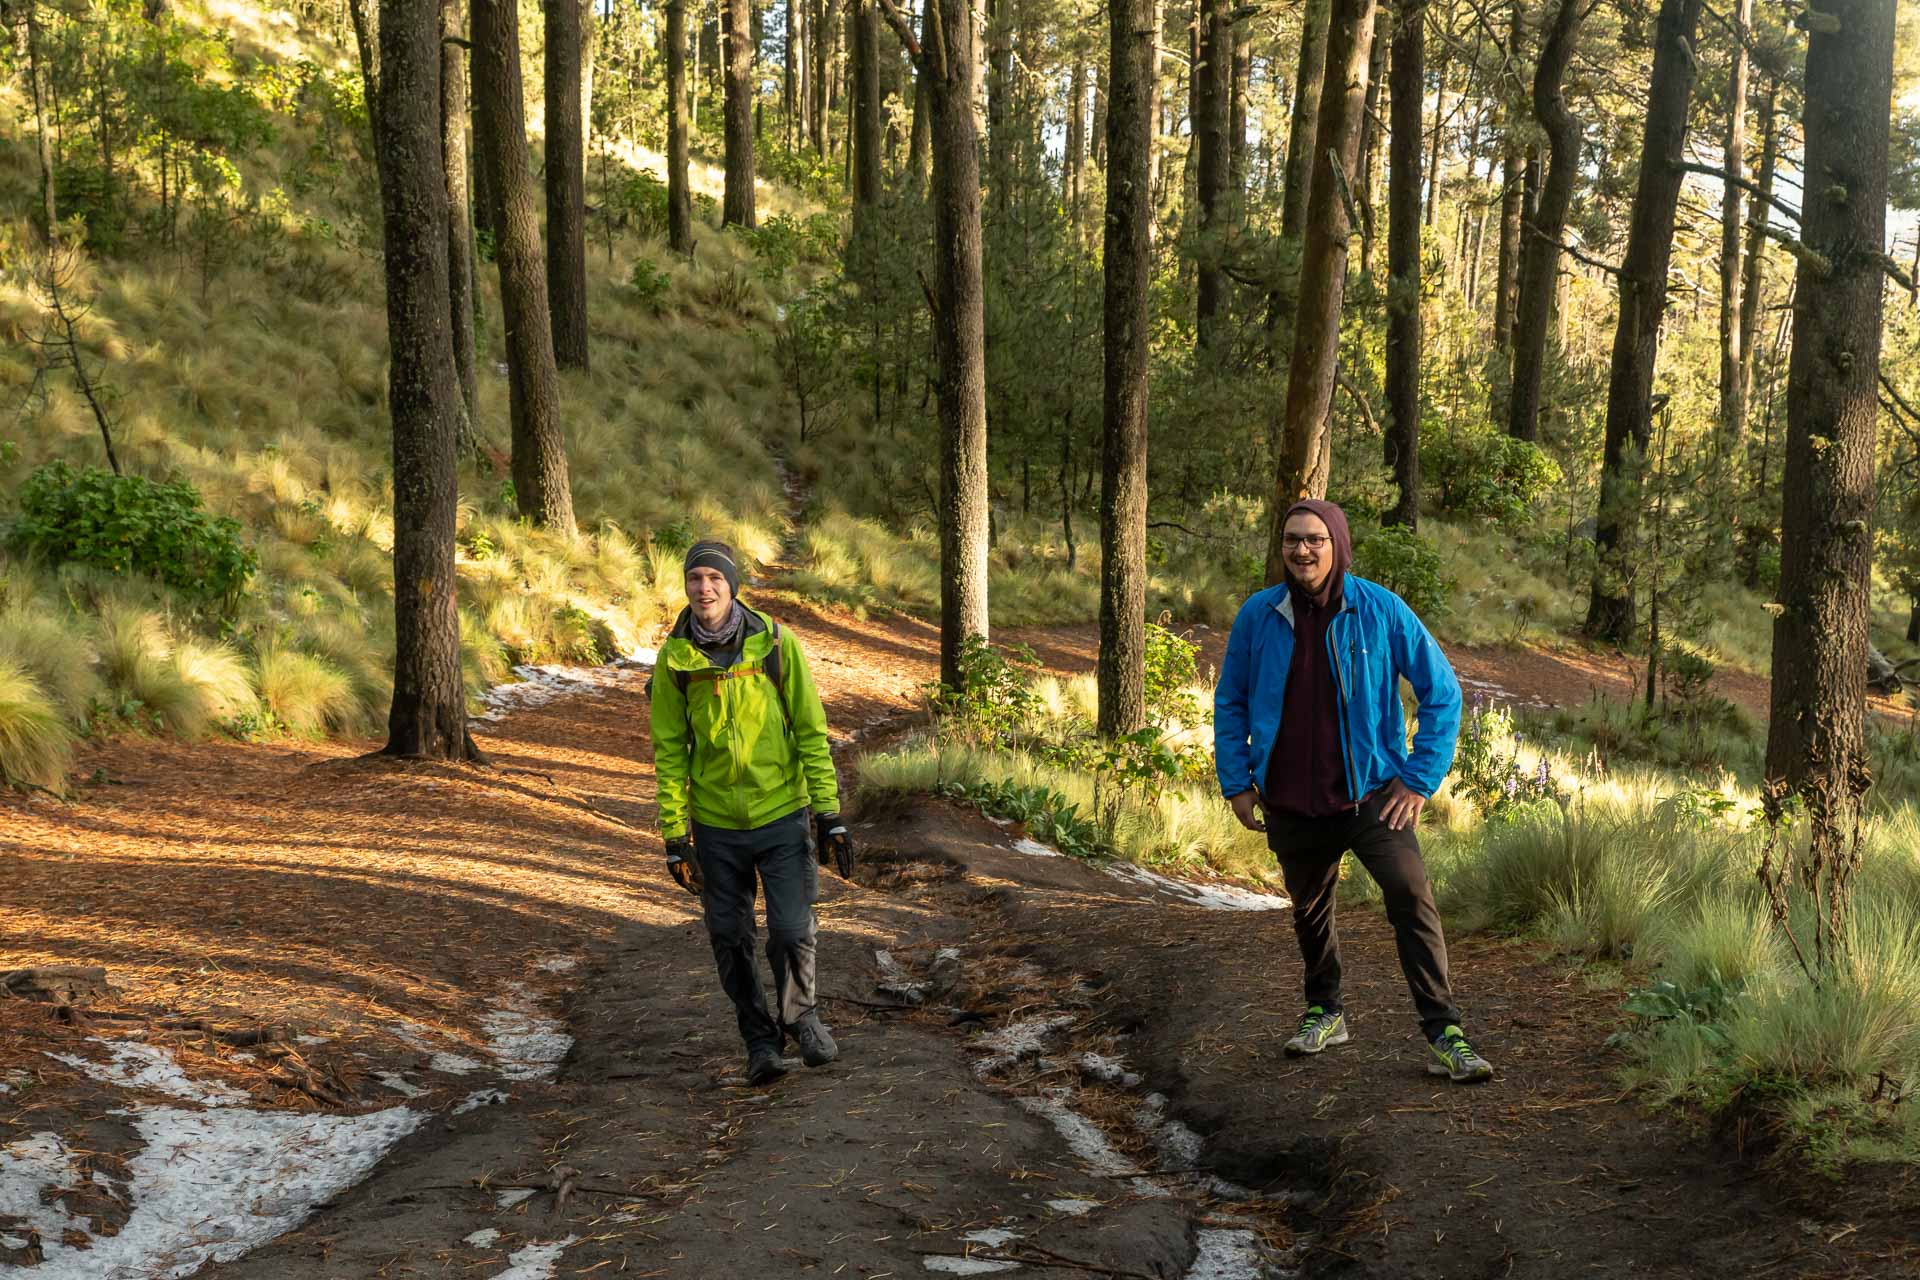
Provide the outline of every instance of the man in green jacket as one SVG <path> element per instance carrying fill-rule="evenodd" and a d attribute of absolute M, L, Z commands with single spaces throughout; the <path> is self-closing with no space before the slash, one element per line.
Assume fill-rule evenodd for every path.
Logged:
<path fill-rule="evenodd" d="M 852 878 L 851 838 L 838 815 L 838 793 L 823 707 L 798 641 L 767 616 L 738 602 L 739 575 L 735 555 L 725 543 L 701 541 L 688 550 L 684 565 L 688 603 L 659 652 L 650 689 L 659 817 L 669 871 L 680 885 L 701 899 L 723 989 L 732 1000 L 748 1055 L 747 1080 L 758 1086 L 785 1073 L 782 1048 L 791 1037 L 809 1068 L 836 1058 L 838 1049 L 815 1009 L 817 867 L 809 842 L 809 808 L 820 866 L 831 857 L 840 876 Z M 777 1015 L 769 1011 L 754 958 L 756 874 L 767 898 L 767 956 L 774 978 Z"/>

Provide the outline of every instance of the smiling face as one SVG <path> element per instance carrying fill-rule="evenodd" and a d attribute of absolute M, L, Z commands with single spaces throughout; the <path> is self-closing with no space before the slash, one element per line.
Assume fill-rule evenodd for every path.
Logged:
<path fill-rule="evenodd" d="M 1321 518 L 1306 511 L 1299 511 L 1288 517 L 1283 530 L 1283 553 L 1288 578 L 1309 594 L 1316 594 L 1325 586 L 1333 567 L 1335 557 L 1331 536 L 1327 526 Z"/>
<path fill-rule="evenodd" d="M 702 566 L 697 566 L 687 572 L 685 583 L 689 604 L 694 617 L 706 628 L 715 629 L 724 622 L 735 599 L 726 578 L 719 570 Z"/>

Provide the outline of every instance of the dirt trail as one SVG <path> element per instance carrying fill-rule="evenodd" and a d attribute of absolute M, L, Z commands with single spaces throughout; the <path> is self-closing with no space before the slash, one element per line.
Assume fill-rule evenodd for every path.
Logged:
<path fill-rule="evenodd" d="M 936 804 L 865 816 L 861 883 L 823 885 L 821 973 L 843 1062 L 750 1091 L 695 906 L 662 872 L 640 674 L 627 670 L 486 727 L 492 771 L 353 759 L 353 748 L 116 743 L 93 754 L 78 803 L 0 798 L 0 964 L 104 962 L 120 990 L 108 1009 L 231 1027 L 291 1023 L 301 1039 L 248 1051 L 198 1033 L 99 1018 L 75 1027 L 43 1006 L 14 1003 L 0 1032 L 0 1261 L 46 1277 L 183 1275 L 231 1225 L 186 1216 L 164 1261 L 116 1273 L 100 1266 L 112 1239 L 150 1232 L 152 1109 L 181 1095 L 160 1076 L 115 1086 L 98 1079 L 116 1041 L 159 1043 L 197 1088 L 225 1087 L 225 1110 L 302 1120 L 404 1116 L 406 1134 L 358 1186 L 322 1188 L 304 1225 L 251 1252 L 215 1250 L 202 1276 L 270 1280 L 420 1275 L 897 1276 L 948 1274 L 1232 1278 L 1347 1271 L 1359 1275 L 1899 1274 L 1917 1258 L 1891 1216 L 1912 1194 L 1884 1179 L 1843 1206 L 1802 1202 L 1730 1154 L 1617 1101 L 1602 1040 L 1618 995 L 1591 992 L 1531 948 L 1472 939 L 1456 946 L 1465 997 L 1502 1079 L 1478 1092 L 1436 1088 L 1419 1070 L 1386 927 L 1367 912 L 1347 913 L 1357 1042 L 1305 1068 L 1277 1056 L 1298 988 L 1286 912 L 1182 906 L 1163 888 L 1015 848 L 1015 833 Z M 845 761 L 860 739 L 898 723 L 933 670 L 938 636 L 922 622 L 859 622 L 783 603 L 777 610 L 807 645 Z M 57 1143 L 68 1178 L 36 1206 L 18 1200 L 23 1154 Z M 248 1215 L 271 1216 L 278 1184 L 251 1188 Z"/>

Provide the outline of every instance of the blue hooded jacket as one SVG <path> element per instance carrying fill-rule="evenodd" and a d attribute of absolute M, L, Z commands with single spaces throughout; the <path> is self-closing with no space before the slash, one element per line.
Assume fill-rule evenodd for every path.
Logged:
<path fill-rule="evenodd" d="M 1396 778 L 1421 796 L 1432 796 L 1452 766 L 1461 716 L 1462 694 L 1454 672 L 1435 640 L 1405 602 L 1387 588 L 1348 573 L 1344 588 L 1345 605 L 1328 626 L 1328 648 L 1338 683 L 1349 794 L 1359 802 Z M 1223 795 L 1229 798 L 1264 783 L 1276 742 L 1294 641 L 1292 601 L 1285 583 L 1257 592 L 1242 605 L 1233 624 L 1216 691 L 1214 724 L 1217 776 Z M 1398 681 L 1402 676 L 1410 683 L 1418 701 L 1418 728 L 1409 751 Z"/>

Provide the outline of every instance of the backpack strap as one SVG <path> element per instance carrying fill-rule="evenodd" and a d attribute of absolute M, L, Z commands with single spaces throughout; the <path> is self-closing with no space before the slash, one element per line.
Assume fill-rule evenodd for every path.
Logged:
<path fill-rule="evenodd" d="M 776 697 L 786 723 L 790 738 L 796 738 L 792 713 L 787 700 L 784 679 L 784 667 L 780 623 L 771 619 L 772 647 L 761 668 L 775 686 Z"/>

